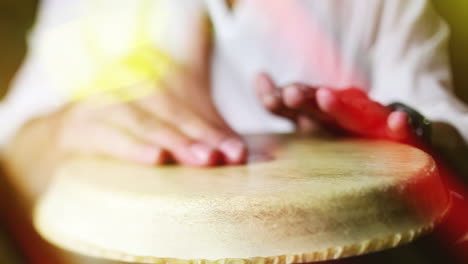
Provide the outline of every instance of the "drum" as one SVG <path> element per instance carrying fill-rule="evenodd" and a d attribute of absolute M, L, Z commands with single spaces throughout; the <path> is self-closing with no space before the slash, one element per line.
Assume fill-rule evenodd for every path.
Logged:
<path fill-rule="evenodd" d="M 343 258 L 391 248 L 408 242 L 430 230 L 442 219 L 450 204 L 449 197 L 441 182 L 433 159 L 422 151 L 406 145 L 384 141 L 315 138 L 286 135 L 268 136 L 248 136 L 251 155 L 248 164 L 239 166 L 222 166 L 210 168 L 191 168 L 172 165 L 156 167 L 145 167 L 100 157 L 75 157 L 64 163 L 58 170 L 50 186 L 35 208 L 33 225 L 45 239 L 59 247 L 90 256 L 115 260 L 143 263 L 301 263 Z"/>

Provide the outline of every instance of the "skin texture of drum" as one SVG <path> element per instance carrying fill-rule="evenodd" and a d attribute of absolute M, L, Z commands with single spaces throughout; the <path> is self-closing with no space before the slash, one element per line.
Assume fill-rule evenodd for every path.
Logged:
<path fill-rule="evenodd" d="M 448 195 L 442 185 L 434 162 L 430 156 L 419 150 L 405 145 L 382 141 L 321 139 L 303 138 L 295 136 L 255 136 L 247 139 L 251 148 L 251 161 L 248 165 L 201 169 L 166 166 L 156 168 L 144 167 L 96 157 L 76 157 L 65 163 L 57 172 L 50 187 L 37 206 L 34 218 L 35 226 L 44 238 L 57 246 L 91 256 L 142 263 L 171 263 L 175 261 L 186 263 L 301 263 L 342 258 L 382 250 L 403 244 L 428 231 L 442 218 L 449 205 Z"/>

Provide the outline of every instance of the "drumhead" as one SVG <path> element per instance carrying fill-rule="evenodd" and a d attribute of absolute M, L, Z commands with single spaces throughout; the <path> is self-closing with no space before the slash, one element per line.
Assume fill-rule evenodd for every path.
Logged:
<path fill-rule="evenodd" d="M 220 263 L 225 261 L 248 262 L 298 263 L 341 258 L 389 248 L 408 242 L 432 228 L 443 215 L 449 204 L 448 196 L 440 181 L 434 161 L 426 153 L 406 145 L 383 141 L 321 139 L 286 135 L 280 136 L 247 136 L 253 158 L 247 165 L 209 168 L 191 168 L 172 165 L 156 167 L 144 167 L 120 161 L 96 157 L 75 157 L 67 161 L 57 172 L 51 186 L 36 207 L 34 220 L 36 228 L 46 239 L 57 246 L 88 255 L 132 262 L 151 263 L 191 262 L 195 261 Z"/>

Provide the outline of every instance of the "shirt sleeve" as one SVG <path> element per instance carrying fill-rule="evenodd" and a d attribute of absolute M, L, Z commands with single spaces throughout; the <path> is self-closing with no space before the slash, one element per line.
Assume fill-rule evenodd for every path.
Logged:
<path fill-rule="evenodd" d="M 452 89 L 451 70 L 449 65 L 447 44 L 449 35 L 449 30 L 447 25 L 434 11 L 429 1 L 425 0 L 397 0 L 395 1 L 382 1 L 381 12 L 381 18 L 375 43 L 372 49 L 372 83 L 371 96 L 382 103 L 402 102 L 414 108 L 433 121 L 447 122 L 457 128 L 468 143 L 468 108 L 454 96 Z"/>

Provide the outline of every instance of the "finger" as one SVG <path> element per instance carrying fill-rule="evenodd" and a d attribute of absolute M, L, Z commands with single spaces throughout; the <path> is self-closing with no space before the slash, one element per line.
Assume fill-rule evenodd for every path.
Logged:
<path fill-rule="evenodd" d="M 292 84 L 287 86 L 282 89 L 282 96 L 284 104 L 289 108 L 295 110 L 296 119 L 296 123 L 300 126 L 299 121 L 299 116 L 306 116 L 312 120 L 316 120 L 327 126 L 335 126 L 333 119 L 323 112 L 318 108 L 316 100 L 316 96 L 317 88 L 301 84 Z"/>
<path fill-rule="evenodd" d="M 332 116 L 336 116 L 340 114 L 341 114 L 342 110 L 341 105 L 338 98 L 334 92 L 330 89 L 324 88 L 319 88 L 316 95 L 316 100 L 318 107 L 322 112 L 330 114 Z"/>
<path fill-rule="evenodd" d="M 79 127 L 75 126 L 72 133 L 67 133 L 62 137 L 61 142 L 62 146 L 70 150 L 81 153 L 103 155 L 146 165 L 162 164 L 166 161 L 167 155 L 161 147 L 145 143 L 135 139 L 121 131 L 112 127 L 104 126 L 106 125 L 88 123 Z"/>
<path fill-rule="evenodd" d="M 213 166 L 218 164 L 220 160 L 220 156 L 218 151 L 209 145 L 195 141 L 171 126 L 172 125 L 159 123 L 158 127 L 153 127 L 144 131 L 140 131 L 140 135 L 145 137 L 148 140 L 156 144 L 158 144 L 170 151 L 175 160 L 184 165 L 195 166 Z"/>
<path fill-rule="evenodd" d="M 294 83 L 296 84 L 291 84 L 286 86 L 282 89 L 282 93 L 283 101 L 286 106 L 290 108 L 299 110 L 305 107 L 310 108 L 317 108 L 316 103 L 315 105 L 315 100 L 317 89 L 316 87 L 311 86 L 298 83 Z"/>
<path fill-rule="evenodd" d="M 395 111 L 391 113 L 390 113 L 387 119 L 388 133 L 389 138 L 400 141 L 404 140 L 408 138 L 410 134 L 410 129 L 408 121 L 408 116 L 405 112 L 401 111 Z"/>
<path fill-rule="evenodd" d="M 224 161 L 226 164 L 235 165 L 242 164 L 246 162 L 247 157 L 248 153 L 246 145 L 241 139 L 235 138 L 231 138 L 222 142 L 219 146 L 219 150 L 223 153 L 224 157 Z"/>
<path fill-rule="evenodd" d="M 294 84 L 286 86 L 282 89 L 282 97 L 284 105 L 292 109 L 299 109 L 303 107 L 306 103 L 306 92 L 304 88 L 297 84 Z"/>
<path fill-rule="evenodd" d="M 192 166 L 209 166 L 216 165 L 219 161 L 219 153 L 213 147 L 194 140 L 177 129 L 170 124 L 161 120 L 142 109 L 134 106 L 128 106 L 128 107 L 120 109 L 119 114 L 112 119 L 112 124 L 126 130 L 135 136 L 155 145 L 160 146 L 170 152 L 173 158 L 180 164 Z"/>
<path fill-rule="evenodd" d="M 173 102 L 167 105 L 167 101 L 155 97 L 153 101 L 145 101 L 143 110 L 147 111 L 158 118 L 161 118 L 164 122 L 169 124 L 173 127 L 177 127 L 177 130 L 194 140 L 207 145 L 222 152 L 226 164 L 239 164 L 245 162 L 247 154 L 247 148 L 245 144 L 235 132 L 230 128 L 221 124 L 214 124 L 211 122 L 204 119 L 194 111 L 184 106 L 185 107 L 174 108 L 181 105 L 177 102 Z M 165 110 L 173 109 L 169 112 L 165 113 L 161 113 L 161 106 L 166 104 Z"/>
<path fill-rule="evenodd" d="M 316 120 L 311 117 L 307 115 L 299 115 L 297 119 L 297 128 L 298 132 L 306 134 L 309 134 L 314 133 L 320 131 L 320 127 L 321 128 L 319 124 Z"/>
<path fill-rule="evenodd" d="M 295 121 L 297 116 L 297 112 L 285 106 L 283 102 L 282 96 L 281 89 L 277 88 L 270 76 L 264 73 L 260 73 L 255 80 L 255 89 L 258 97 L 260 101 L 264 108 L 271 112 L 275 114 Z"/>
<path fill-rule="evenodd" d="M 339 126 L 346 130 L 363 136 L 376 137 L 387 137 L 387 118 L 389 111 L 383 106 L 370 100 L 362 91 L 357 91 L 357 89 L 349 89 L 341 91 L 337 91 L 327 88 L 321 88 L 317 91 L 316 98 L 319 109 L 334 119 Z"/>
<path fill-rule="evenodd" d="M 261 102 L 264 107 L 268 110 L 272 112 L 278 112 L 281 110 L 282 106 L 280 95 L 278 90 L 273 81 L 269 75 L 265 73 L 261 73 L 256 76 L 255 82 L 255 87 L 257 95 Z"/>

